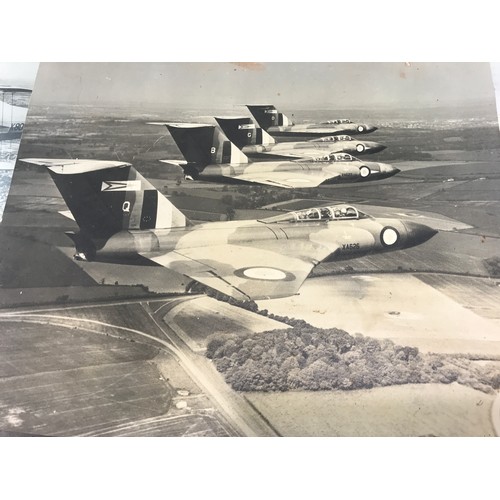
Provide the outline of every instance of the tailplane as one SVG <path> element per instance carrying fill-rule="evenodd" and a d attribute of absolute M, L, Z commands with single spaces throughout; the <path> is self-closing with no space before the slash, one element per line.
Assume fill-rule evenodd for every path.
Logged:
<path fill-rule="evenodd" d="M 247 107 L 257 122 L 264 130 L 268 130 L 271 126 L 282 126 L 284 127 L 293 125 L 293 122 L 287 116 L 282 113 L 278 112 L 274 105 L 247 105 Z"/>
<path fill-rule="evenodd" d="M 185 226 L 189 221 L 170 201 L 128 163 L 113 161 L 42 159 L 23 159 L 24 162 L 47 167 L 50 174 L 66 203 L 74 219 L 80 228 L 81 234 L 93 239 L 106 239 L 114 234 L 124 230 L 164 229 Z"/>
<path fill-rule="evenodd" d="M 265 145 L 274 144 L 275 140 L 265 130 L 260 127 L 256 126 L 250 117 L 215 117 L 215 119 L 230 141 L 234 143 L 239 148 L 251 145 Z"/>

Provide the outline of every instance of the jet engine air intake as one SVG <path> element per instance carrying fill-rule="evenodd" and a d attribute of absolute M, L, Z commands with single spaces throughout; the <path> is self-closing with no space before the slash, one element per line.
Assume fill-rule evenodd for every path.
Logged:
<path fill-rule="evenodd" d="M 360 167 L 360 174 L 362 178 L 366 178 L 370 175 L 371 171 L 370 168 L 365 165 L 364 165 Z"/>

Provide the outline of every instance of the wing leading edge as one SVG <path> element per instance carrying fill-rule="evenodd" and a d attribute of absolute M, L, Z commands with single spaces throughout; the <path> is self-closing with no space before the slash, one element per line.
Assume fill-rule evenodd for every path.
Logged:
<path fill-rule="evenodd" d="M 328 181 L 332 181 L 341 174 L 335 173 L 331 173 L 319 171 L 295 171 L 288 172 L 280 171 L 278 172 L 267 172 L 245 173 L 240 175 L 228 177 L 242 181 L 281 187 L 292 189 L 295 188 L 305 188 L 316 187 Z"/>

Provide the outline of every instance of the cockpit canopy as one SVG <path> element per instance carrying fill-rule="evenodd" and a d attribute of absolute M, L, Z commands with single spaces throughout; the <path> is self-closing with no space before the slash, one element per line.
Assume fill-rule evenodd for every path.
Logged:
<path fill-rule="evenodd" d="M 286 222 L 296 223 L 299 222 L 322 221 L 355 220 L 368 217 L 368 216 L 351 205 L 343 204 L 331 206 L 305 209 L 306 210 L 295 211 L 261 220 L 261 222 L 269 223 Z"/>
<path fill-rule="evenodd" d="M 351 155 L 346 153 L 331 153 L 329 156 L 330 161 L 341 162 L 346 162 L 359 161 L 358 159 Z"/>
<path fill-rule="evenodd" d="M 359 159 L 349 154 L 345 153 L 330 153 L 320 157 L 313 158 L 313 161 L 320 162 L 349 162 L 360 161 Z"/>
<path fill-rule="evenodd" d="M 346 135 L 340 135 L 336 136 L 330 136 L 319 138 L 312 141 L 314 142 L 330 142 L 351 141 L 353 140 L 350 136 Z"/>
<path fill-rule="evenodd" d="M 332 120 L 328 120 L 322 123 L 326 124 L 330 124 L 334 125 L 339 124 L 348 124 L 353 123 L 351 120 L 347 119 L 336 119 Z"/>

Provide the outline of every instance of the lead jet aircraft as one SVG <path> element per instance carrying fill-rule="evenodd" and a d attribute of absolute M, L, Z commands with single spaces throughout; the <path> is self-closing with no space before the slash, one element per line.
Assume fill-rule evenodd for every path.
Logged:
<path fill-rule="evenodd" d="M 232 142 L 247 155 L 262 158 L 314 158 L 329 153 L 369 154 L 385 150 L 385 146 L 375 142 L 355 139 L 347 135 L 328 136 L 308 141 L 279 143 L 263 129 L 255 125 L 250 117 L 214 117 L 218 124 L 228 138 Z"/>
<path fill-rule="evenodd" d="M 85 261 L 152 263 L 163 266 L 234 298 L 242 301 L 283 297 L 295 294 L 315 266 L 326 260 L 347 260 L 369 254 L 408 248 L 423 243 L 436 234 L 435 230 L 424 225 L 391 218 L 375 219 L 349 205 L 313 208 L 257 220 L 202 223 L 195 226 L 171 203 L 128 163 L 111 161 L 43 159 L 23 159 L 28 163 L 46 166 L 79 228 L 79 233 L 68 233 L 76 247 L 75 259 Z"/>
<path fill-rule="evenodd" d="M 247 107 L 259 125 L 272 136 L 283 137 L 321 137 L 333 135 L 350 134 L 365 134 L 377 130 L 377 127 L 364 123 L 355 123 L 347 119 L 340 119 L 330 120 L 314 124 L 295 124 L 285 115 L 277 110 L 274 105 L 247 105 Z"/>
<path fill-rule="evenodd" d="M 19 106 L 14 104 L 14 96 L 19 93 L 24 94 L 31 94 L 31 89 L 24 88 L 20 87 L 0 86 L 0 140 L 6 140 L 17 139 L 21 137 L 24 126 L 27 113 L 27 106 Z M 10 97 L 11 104 L 6 101 L 6 97 Z"/>
<path fill-rule="evenodd" d="M 373 162 L 363 162 L 347 154 L 326 154 L 320 157 L 302 160 L 293 160 L 250 162 L 247 156 L 231 142 L 221 130 L 213 125 L 181 123 L 183 124 L 165 124 L 186 160 L 159 160 L 165 163 L 182 167 L 187 180 L 203 180 L 211 182 L 234 183 L 254 183 L 286 188 L 305 188 L 316 187 L 322 184 L 350 183 L 387 178 L 399 172 L 399 169 L 383 163 Z"/>

